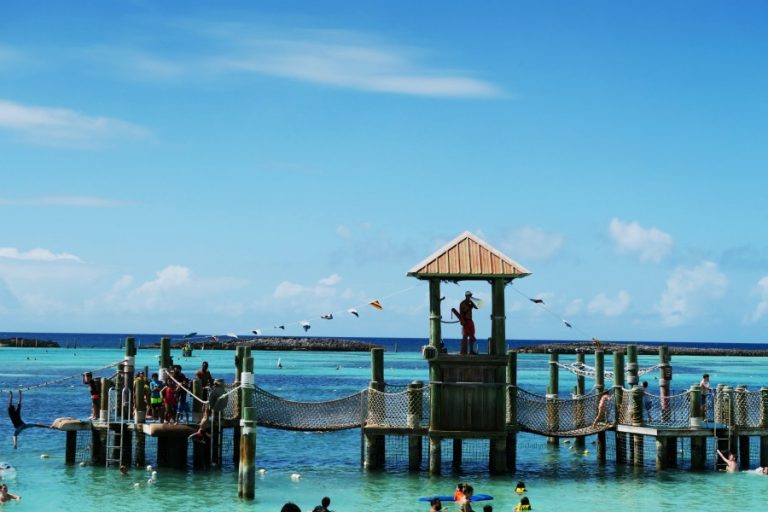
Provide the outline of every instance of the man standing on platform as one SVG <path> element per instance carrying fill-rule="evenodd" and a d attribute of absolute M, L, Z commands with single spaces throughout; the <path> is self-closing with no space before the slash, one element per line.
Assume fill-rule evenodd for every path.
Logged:
<path fill-rule="evenodd" d="M 475 328 L 472 316 L 472 309 L 478 309 L 477 305 L 472 300 L 472 293 L 468 290 L 465 294 L 465 300 L 461 302 L 459 312 L 459 317 L 462 327 L 462 339 L 460 349 L 460 354 L 477 354 L 474 347 L 476 341 L 475 334 Z M 469 341 L 469 352 L 467 352 L 467 341 Z"/>

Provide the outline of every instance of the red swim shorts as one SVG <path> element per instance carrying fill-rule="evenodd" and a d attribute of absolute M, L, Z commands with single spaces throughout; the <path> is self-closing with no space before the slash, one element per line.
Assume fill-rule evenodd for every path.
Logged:
<path fill-rule="evenodd" d="M 463 336 L 466 337 L 474 338 L 475 336 L 475 326 L 473 320 L 469 319 L 463 322 Z"/>

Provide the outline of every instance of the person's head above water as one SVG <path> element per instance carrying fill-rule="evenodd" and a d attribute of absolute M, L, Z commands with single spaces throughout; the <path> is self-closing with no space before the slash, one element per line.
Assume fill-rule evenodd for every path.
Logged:
<path fill-rule="evenodd" d="M 465 297 L 470 297 L 472 296 L 472 292 L 470 291 L 466 291 L 465 293 Z"/>

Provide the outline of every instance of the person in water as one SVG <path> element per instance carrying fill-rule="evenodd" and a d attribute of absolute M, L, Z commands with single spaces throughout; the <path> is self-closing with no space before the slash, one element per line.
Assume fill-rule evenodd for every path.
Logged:
<path fill-rule="evenodd" d="M 513 491 L 517 494 L 520 495 L 526 492 L 527 490 L 524 482 L 523 481 L 519 481 L 516 486 L 515 490 Z"/>
<path fill-rule="evenodd" d="M 456 488 L 454 494 L 454 500 L 457 504 L 465 500 L 464 491 L 465 484 L 460 482 L 456 486 Z"/>
<path fill-rule="evenodd" d="M 16 406 L 13 405 L 13 393 L 9 391 L 8 415 L 15 429 L 12 438 L 13 449 L 17 449 L 18 437 L 23 430 L 33 427 L 44 428 L 50 428 L 49 426 L 35 423 L 26 423 L 21 419 L 22 397 L 22 391 L 18 390 L 18 402 Z"/>
<path fill-rule="evenodd" d="M 438 512 L 442 511 L 442 504 L 440 498 L 436 497 L 430 500 L 430 512 Z"/>
<path fill-rule="evenodd" d="M 727 457 L 718 449 L 717 452 L 718 456 L 725 462 L 726 466 L 726 472 L 737 472 L 739 470 L 735 455 L 731 451 Z"/>
<path fill-rule="evenodd" d="M 471 506 L 471 499 L 473 495 L 474 491 L 473 487 L 469 484 L 465 484 L 463 490 L 464 495 L 465 499 L 459 508 L 460 512 L 474 512 Z"/>
<path fill-rule="evenodd" d="M 532 506 L 530 505 L 530 501 L 528 497 L 522 497 L 518 505 L 515 506 L 513 510 L 515 512 L 528 511 L 532 510 Z"/>
<path fill-rule="evenodd" d="M 23 498 L 21 496 L 12 494 L 8 492 L 8 487 L 4 482 L 0 486 L 0 504 L 13 500 L 19 501 Z"/>
<path fill-rule="evenodd" d="M 472 293 L 468 290 L 465 294 L 465 300 L 460 303 L 459 314 L 462 327 L 462 338 L 460 348 L 460 354 L 477 354 L 474 348 L 476 340 L 475 335 L 475 326 L 472 317 L 472 309 L 478 309 L 477 305 L 472 300 Z M 469 342 L 469 352 L 467 352 L 467 342 Z"/>

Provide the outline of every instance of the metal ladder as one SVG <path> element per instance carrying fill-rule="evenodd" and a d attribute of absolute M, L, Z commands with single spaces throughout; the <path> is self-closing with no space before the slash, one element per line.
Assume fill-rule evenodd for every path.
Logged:
<path fill-rule="evenodd" d="M 130 422 L 131 422 L 130 413 L 133 409 L 132 405 L 132 395 L 130 389 L 124 389 L 110 388 L 108 400 L 108 417 L 106 447 L 105 466 L 108 467 L 113 463 L 119 466 L 122 464 L 123 456 L 123 445 L 122 440 Z M 118 393 L 121 393 L 123 403 L 122 408 L 128 411 L 128 417 L 123 416 L 118 398 Z M 119 431 L 116 429 L 119 424 Z"/>

